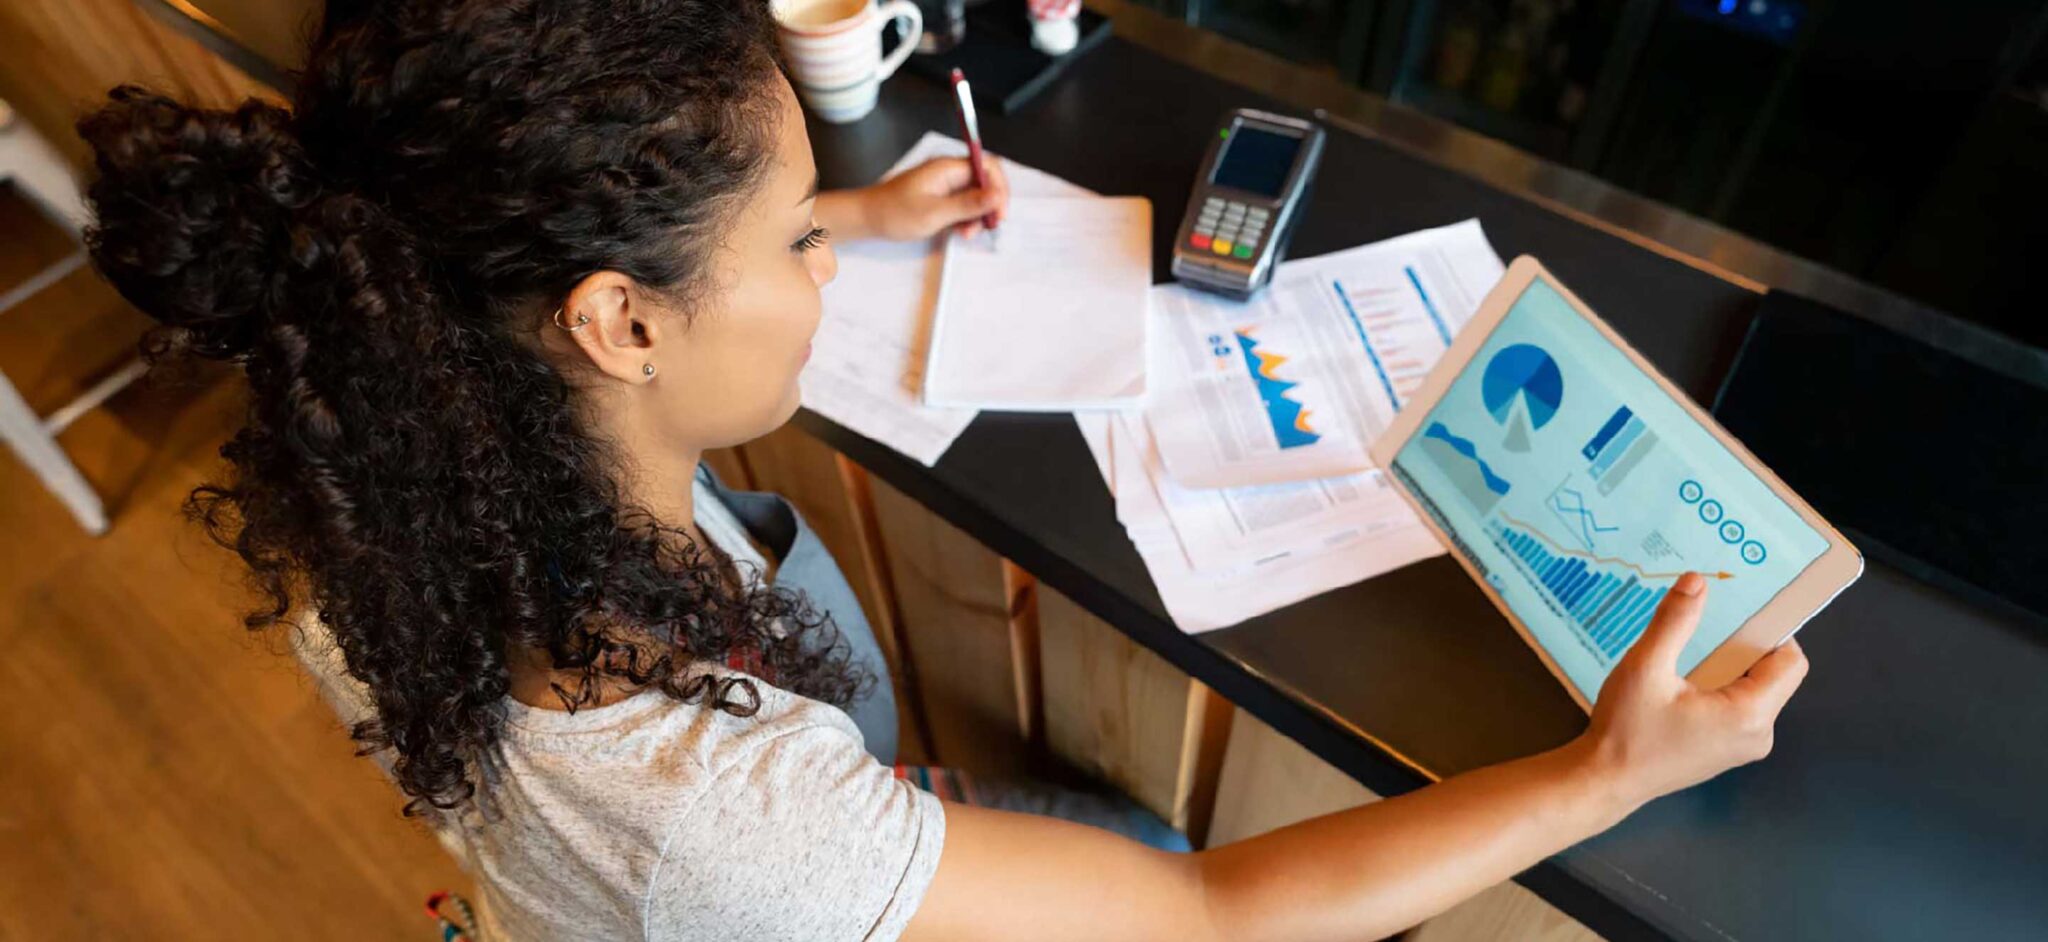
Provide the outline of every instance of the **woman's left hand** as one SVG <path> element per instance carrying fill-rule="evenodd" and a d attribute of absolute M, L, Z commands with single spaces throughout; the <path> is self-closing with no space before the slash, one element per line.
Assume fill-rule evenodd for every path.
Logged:
<path fill-rule="evenodd" d="M 851 225 L 826 223 L 843 237 L 912 240 L 929 238 L 951 227 L 962 236 L 972 236 L 982 231 L 982 216 L 993 212 L 999 223 L 1008 208 L 1009 191 L 999 158 L 985 154 L 983 164 L 988 187 L 975 188 L 971 166 L 966 158 L 935 158 L 872 186 L 845 194 L 857 203 L 859 220 Z"/>

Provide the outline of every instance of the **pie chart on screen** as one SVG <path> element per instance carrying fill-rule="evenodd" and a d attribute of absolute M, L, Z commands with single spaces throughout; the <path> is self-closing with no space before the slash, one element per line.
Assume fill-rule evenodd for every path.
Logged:
<path fill-rule="evenodd" d="M 1511 451 L 1526 452 L 1530 448 L 1528 435 L 1531 430 L 1541 428 L 1553 419 L 1561 404 L 1563 388 L 1562 375 L 1554 359 L 1543 349 L 1531 344 L 1515 344 L 1499 350 L 1487 364 L 1481 381 L 1481 396 L 1486 409 L 1500 423 L 1509 429 L 1503 446 Z"/>

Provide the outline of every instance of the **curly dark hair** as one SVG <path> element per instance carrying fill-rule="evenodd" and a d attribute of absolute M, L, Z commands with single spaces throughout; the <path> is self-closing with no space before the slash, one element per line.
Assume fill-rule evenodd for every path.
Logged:
<path fill-rule="evenodd" d="M 239 363 L 252 390 L 246 424 L 222 449 L 230 479 L 195 490 L 186 509 L 248 565 L 263 602 L 245 621 L 252 630 L 290 624 L 294 611 L 318 612 L 375 707 L 351 732 L 365 755 L 389 748 L 408 814 L 461 808 L 476 794 L 474 759 L 499 736 L 511 649 L 541 649 L 580 682 L 554 688 L 569 709 L 592 702 L 607 675 L 744 716 L 760 702 L 747 679 L 718 681 L 694 665 L 740 658 L 758 675 L 798 694 L 845 705 L 870 686 L 832 624 L 800 596 L 737 577 L 728 558 L 629 502 L 615 475 L 619 457 L 579 419 L 571 383 L 539 353 L 532 335 L 580 278 L 614 270 L 684 301 L 702 283 L 721 229 L 762 176 L 777 130 L 773 25 L 763 0 L 339 0 L 327 12 L 290 111 L 252 99 L 233 111 L 197 110 L 139 88 L 123 86 L 78 128 L 97 153 L 91 257 L 119 292 L 162 324 L 147 345 L 154 356 L 181 351 Z"/>

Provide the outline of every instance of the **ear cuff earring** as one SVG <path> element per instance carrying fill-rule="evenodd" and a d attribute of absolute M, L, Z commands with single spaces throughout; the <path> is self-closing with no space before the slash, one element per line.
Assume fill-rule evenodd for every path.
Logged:
<path fill-rule="evenodd" d="M 557 308 L 550 317 L 556 327 L 568 332 L 578 331 L 589 324 L 590 318 L 586 315 L 578 315 L 574 324 L 565 323 L 563 317 L 564 312 L 563 308 Z M 652 363 L 644 363 L 642 369 L 643 376 L 650 378 L 655 377 L 656 369 Z"/>

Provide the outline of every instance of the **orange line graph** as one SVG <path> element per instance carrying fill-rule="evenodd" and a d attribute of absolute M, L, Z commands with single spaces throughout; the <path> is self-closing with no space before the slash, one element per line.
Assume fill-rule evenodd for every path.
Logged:
<path fill-rule="evenodd" d="M 1503 520 L 1520 528 L 1545 544 L 1559 554 L 1583 558 L 1592 562 L 1619 566 L 1632 570 L 1644 579 L 1677 579 L 1684 571 L 1650 573 L 1637 564 L 1622 558 L 1598 556 L 1579 550 L 1563 546 L 1551 539 L 1538 528 L 1503 512 L 1500 516 Z M 1701 576 L 1712 579 L 1724 580 L 1733 578 L 1733 573 L 1721 571 L 1711 573 L 1702 571 Z"/>

